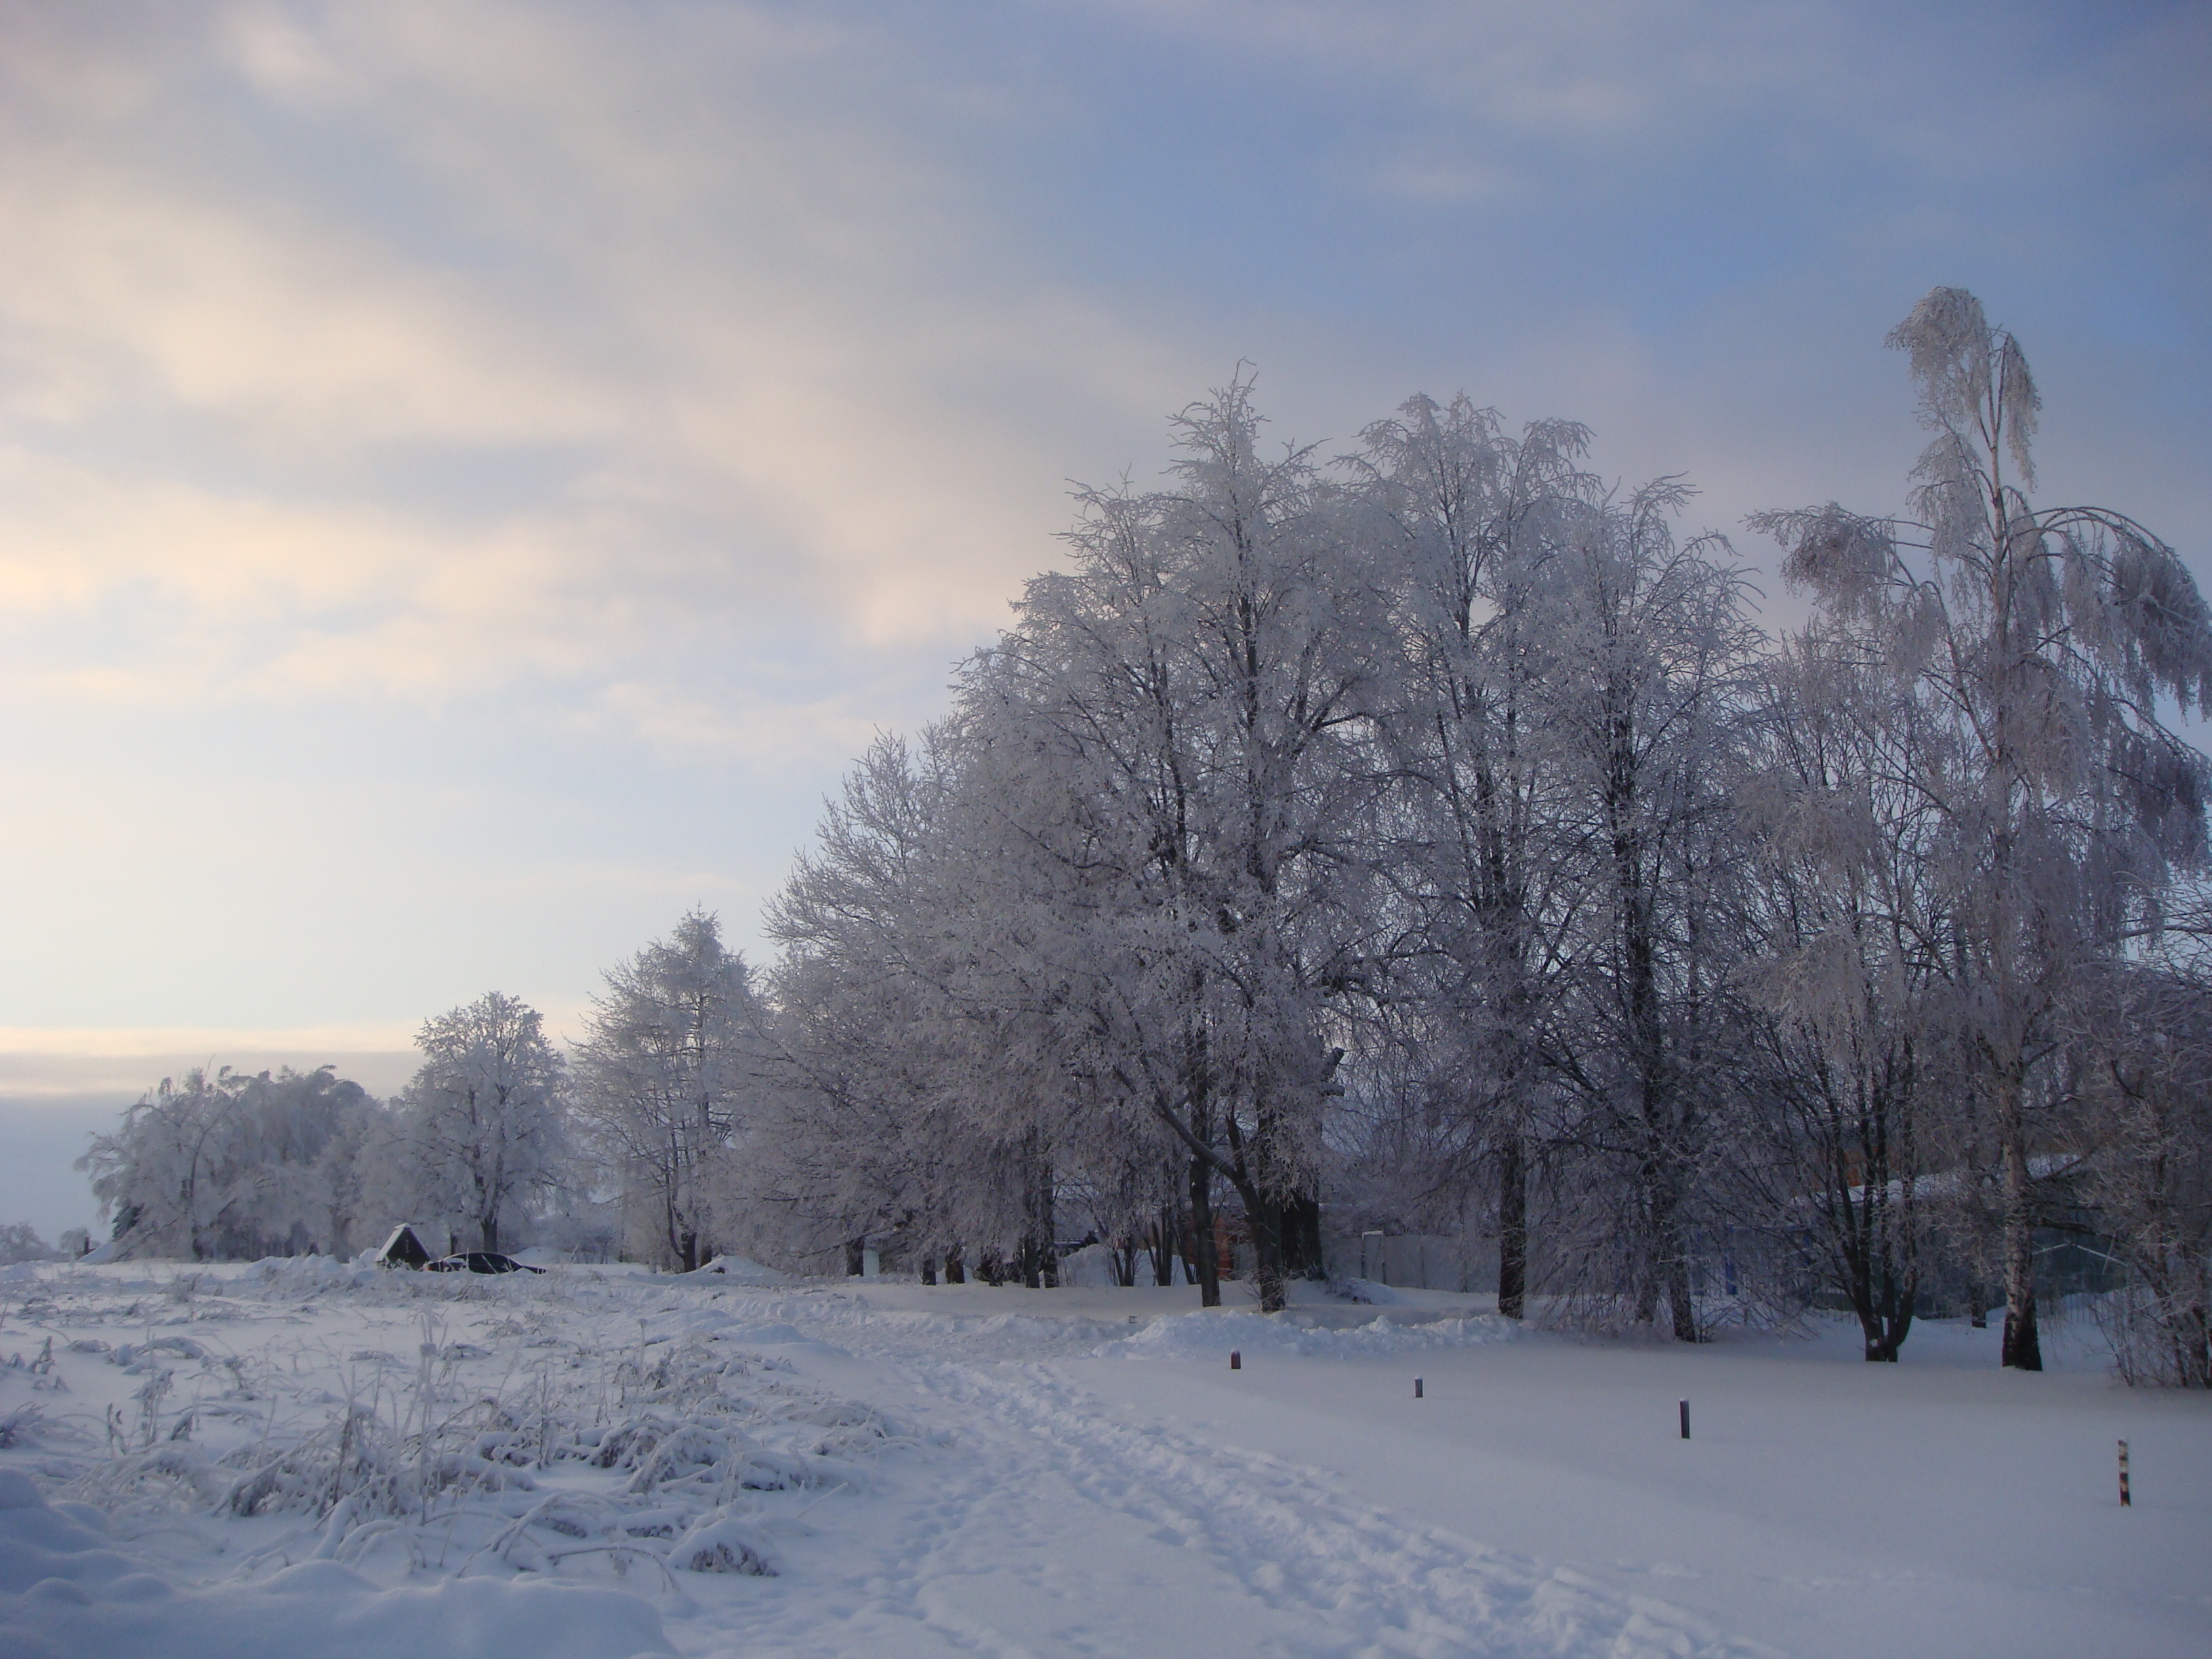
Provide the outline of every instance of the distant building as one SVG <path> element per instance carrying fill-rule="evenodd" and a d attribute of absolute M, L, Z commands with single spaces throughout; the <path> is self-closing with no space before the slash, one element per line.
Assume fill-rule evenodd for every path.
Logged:
<path fill-rule="evenodd" d="M 430 1252 L 425 1249 L 410 1224 L 402 1223 L 395 1228 L 374 1258 L 377 1267 L 402 1267 L 420 1269 L 432 1259 Z"/>

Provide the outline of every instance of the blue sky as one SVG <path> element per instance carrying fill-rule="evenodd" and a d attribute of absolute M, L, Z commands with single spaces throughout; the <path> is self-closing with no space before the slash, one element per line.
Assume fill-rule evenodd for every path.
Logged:
<path fill-rule="evenodd" d="M 1067 483 L 1158 469 L 1168 415 L 1249 360 L 1280 436 L 1337 441 L 1419 389 L 1592 423 L 1609 473 L 1689 472 L 1703 522 L 1739 532 L 1746 511 L 1816 499 L 1893 505 L 1917 443 L 1902 364 L 1881 338 L 1931 284 L 1969 286 L 2025 343 L 2045 397 L 2045 491 L 2130 509 L 2211 573 L 2212 12 L 2200 5 L 1717 3 L 701 3 L 0 4 L 0 1092 L 119 1086 L 176 1058 L 398 1049 L 423 1016 L 496 986 L 535 1000 L 568 1030 L 603 969 L 703 902 L 744 941 L 842 768 L 877 727 L 910 728 L 941 708 L 949 663 L 989 635 L 1068 520 Z"/>

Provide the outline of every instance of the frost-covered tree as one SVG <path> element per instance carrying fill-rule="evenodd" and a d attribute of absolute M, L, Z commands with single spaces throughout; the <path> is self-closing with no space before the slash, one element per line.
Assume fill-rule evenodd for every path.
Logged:
<path fill-rule="evenodd" d="M 1948 741 L 1913 697 L 1879 668 L 1875 643 L 1829 623 L 1808 627 L 1772 660 L 1740 812 L 1749 872 L 1741 925 L 1753 959 L 1746 977 L 1766 1018 L 1759 1028 L 1755 1066 L 1761 1135 L 1743 1165 L 1766 1211 L 1745 1218 L 1808 1249 L 1816 1273 L 1859 1318 L 1868 1360 L 1895 1360 L 1917 1314 L 1931 1247 L 1927 1181 L 1940 1102 L 1954 1081 L 1947 972 L 1952 924 L 1936 860 L 1941 818 L 1914 781 L 1926 744 Z"/>
<path fill-rule="evenodd" d="M 574 1104 L 599 1152 L 634 1203 L 650 1215 L 652 1258 L 688 1272 L 713 1254 L 712 1213 L 757 1065 L 761 1013 L 743 956 L 725 949 L 716 916 L 696 909 L 681 919 L 669 939 L 652 943 L 606 975 L 606 988 L 594 1003 L 575 1061 Z"/>
<path fill-rule="evenodd" d="M 1017 841 L 1043 851 L 1068 906 L 1063 922 L 1036 935 L 1066 971 L 1067 1008 L 1097 1089 L 1174 1137 L 1191 1162 L 1190 1213 L 1203 1239 L 1216 1179 L 1235 1189 L 1251 1231 L 1261 1306 L 1281 1307 L 1286 1273 L 1319 1270 L 1316 1195 L 1324 1113 L 1342 1049 L 1333 1039 L 1334 1007 L 1370 952 L 1376 825 L 1387 772 L 1375 736 L 1392 647 L 1386 582 L 1309 451 L 1264 457 L 1249 382 L 1238 381 L 1177 417 L 1179 453 L 1166 490 L 1091 494 L 1071 543 L 1075 568 L 1032 581 L 1003 641 L 976 662 L 963 694 L 971 721 L 1035 769 L 1038 788 L 1000 792 Z"/>
<path fill-rule="evenodd" d="M 376 1104 L 356 1084 L 337 1078 L 331 1069 L 246 1075 L 224 1066 L 211 1075 L 196 1068 L 179 1082 L 166 1079 L 129 1109 L 117 1131 L 96 1138 L 77 1166 L 91 1171 L 94 1193 L 113 1219 L 113 1237 L 126 1254 L 210 1260 L 349 1249 L 356 1215 L 355 1158 L 377 1114 Z"/>
<path fill-rule="evenodd" d="M 2130 1382 L 2212 1389 L 2212 978 L 2201 962 L 2124 964 L 2106 973 L 2076 1003 L 2071 1093 L 2080 1112 L 2068 1145 L 2072 1184 L 2092 1208 L 2125 1277 L 2100 1310 L 2123 1376 Z"/>
<path fill-rule="evenodd" d="M 1552 1024 L 1547 1064 L 1578 1108 L 1570 1134 L 1578 1154 L 1565 1206 L 1579 1239 L 1561 1258 L 1563 1289 L 1649 1323 L 1662 1303 L 1677 1340 L 1697 1337 L 1690 1234 L 1704 1218 L 1716 1132 L 1731 1091 L 1739 945 L 1726 925 L 1735 872 L 1734 804 L 1758 633 L 1747 617 L 1741 580 L 1714 538 L 1677 541 L 1670 525 L 1688 492 L 1665 479 L 1602 505 L 1577 531 L 1566 556 L 1573 600 L 1559 635 L 1561 748 L 1573 775 L 1571 819 L 1583 842 L 1581 902 L 1562 1017 Z"/>
<path fill-rule="evenodd" d="M 97 1136 L 77 1164 L 91 1173 L 93 1192 L 112 1222 L 112 1238 L 131 1254 L 204 1259 L 211 1253 L 210 1229 L 241 1197 L 234 1189 L 237 1163 L 231 1147 L 240 1133 L 236 1095 L 227 1066 L 212 1080 L 199 1068 L 186 1073 L 181 1086 L 167 1077 L 126 1111 L 122 1126 L 113 1134 Z"/>
<path fill-rule="evenodd" d="M 0 1224 L 0 1266 L 33 1261 L 44 1261 L 62 1259 L 64 1253 L 47 1244 L 33 1226 L 27 1223 Z"/>
<path fill-rule="evenodd" d="M 778 1219 L 787 1252 L 817 1262 L 871 1237 L 897 1240 L 911 1256 L 957 1267 L 972 1250 L 994 1255 L 1012 1241 L 1031 1278 L 1045 1273 L 1052 1231 L 1034 1199 L 1050 1158 L 1048 1103 L 1026 1086 L 1035 1072 L 1035 1024 L 1020 1033 L 1015 994 L 981 953 L 1005 902 L 977 865 L 963 824 L 963 764 L 957 732 L 942 726 L 915 744 L 881 738 L 848 775 L 841 798 L 829 804 L 817 840 L 768 910 L 765 926 L 784 952 L 771 977 L 775 1043 L 747 1184 L 757 1217 Z"/>
<path fill-rule="evenodd" d="M 569 1146 L 565 1097 L 566 1066 L 544 1035 L 541 1015 L 516 999 L 495 992 L 426 1021 L 416 1038 L 424 1061 L 400 1099 L 389 1152 L 413 1218 L 452 1218 L 473 1233 L 483 1249 L 497 1251 L 526 1197 L 559 1179 Z"/>
<path fill-rule="evenodd" d="M 2157 926 L 2169 872 L 2205 860 L 2206 762 L 2160 721 L 2159 699 L 2204 709 L 2212 693 L 2212 620 L 2189 572 L 2170 547 L 2124 514 L 2097 507 L 2034 505 L 2031 450 L 2040 402 L 2020 345 L 1963 289 L 1935 289 L 1889 338 L 1908 355 L 1930 442 L 1916 468 L 1911 517 L 1868 518 L 1832 505 L 1758 518 L 1790 548 L 1786 574 L 1880 645 L 1884 662 L 1954 732 L 1914 781 L 1943 817 L 1945 876 L 1957 922 L 1952 968 L 1973 1137 L 1994 1156 L 2001 1192 L 2007 1367 L 2039 1370 L 2033 1257 L 2036 1148 L 2057 1138 L 2063 1010 L 2086 972 Z"/>
<path fill-rule="evenodd" d="M 1522 1317 L 1527 1285 L 1529 1150 L 1545 1081 L 1540 1032 L 1556 989 L 1566 926 L 1575 911 L 1559 885 L 1577 869 L 1559 715 L 1557 639 L 1569 613 L 1566 550 L 1597 489 L 1579 467 L 1590 434 L 1569 422 L 1541 422 L 1510 436 L 1497 415 L 1460 396 L 1446 407 L 1422 396 L 1365 431 L 1352 464 L 1396 568 L 1398 647 L 1404 675 L 1386 726 L 1404 784 L 1390 827 L 1396 888 L 1407 900 L 1389 1010 L 1375 1030 L 1424 1057 L 1404 1082 L 1423 1097 L 1422 1135 L 1393 1137 L 1393 1158 L 1421 1166 L 1424 1194 L 1450 1203 L 1474 1189 L 1494 1190 L 1500 1312 Z"/>

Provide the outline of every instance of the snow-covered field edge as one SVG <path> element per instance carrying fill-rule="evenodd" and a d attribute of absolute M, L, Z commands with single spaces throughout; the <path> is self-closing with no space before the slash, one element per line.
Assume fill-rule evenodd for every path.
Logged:
<path fill-rule="evenodd" d="M 482 1655 L 492 1659 L 669 1653 L 1167 1652 L 1347 1654 L 1843 1652 L 1875 1620 L 1835 1586 L 1885 1581 L 1880 1546 L 1838 1517 L 1881 1514 L 1882 1483 L 1960 1449 L 1965 1469 L 1987 1466 L 1984 1393 L 2027 1397 L 1966 1352 L 1971 1333 L 1929 1327 L 1926 1364 L 1847 1364 L 1848 1331 L 1685 1352 L 1535 1335 L 1440 1292 L 1379 1308 L 1339 1299 L 1269 1318 L 1237 1305 L 1200 1315 L 1187 1291 L 1017 1291 L 571 1268 L 496 1279 L 408 1274 L 308 1258 L 243 1267 L 41 1267 L 0 1279 L 0 1650 L 13 1655 Z M 2154 1471 L 2129 1564 L 2081 1552 L 2111 1505 L 2090 1473 L 2071 1480 L 2063 1524 L 2021 1562 L 2075 1561 L 2073 1601 L 2153 1653 L 2212 1611 L 2176 1564 L 2212 1540 L 2212 1424 L 2196 1401 L 2141 1399 L 2103 1378 L 2083 1321 L 2046 1420 L 2094 1446 L 2134 1413 Z M 1933 1522 L 1898 1543 L 1923 1559 L 1882 1593 L 1909 1613 L 2006 1577 Z M 1819 1475 L 1823 1445 L 1893 1423 L 1859 1486 Z M 1699 1394 L 1701 1440 L 1677 1457 L 1671 1419 L 1675 1390 Z M 1994 1480 L 1972 1516 L 2001 1529 L 2021 1484 Z M 1893 1651 L 1942 1651 L 1953 1634 L 1935 1614 Z M 2038 1611 L 2053 1638 L 2081 1626 Z"/>

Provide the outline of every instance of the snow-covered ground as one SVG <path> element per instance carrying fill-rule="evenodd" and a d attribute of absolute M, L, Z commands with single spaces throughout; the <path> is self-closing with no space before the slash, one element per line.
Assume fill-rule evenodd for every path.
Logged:
<path fill-rule="evenodd" d="M 2000 1373 L 1990 1332 L 1923 1326 L 1898 1366 L 1865 1366 L 1843 1328 L 1680 1349 L 1519 1333 L 1469 1298 L 1410 1293 L 1382 1308 L 1320 1301 L 1271 1321 L 1238 1307 L 1200 1315 L 1192 1290 L 929 1288 L 880 1280 L 781 1285 L 573 1268 L 492 1281 L 305 1263 L 210 1269 L 153 1265 L 13 1270 L 0 1283 L 0 1654 L 72 1656 L 611 1659 L 635 1654 L 989 1655 L 2204 1654 L 2212 1638 L 2212 1400 L 2128 1392 L 2103 1375 L 2080 1333 L 2043 1376 Z M 2131 1445 L 2136 1504 L 2118 1509 L 2112 1465 L 2119 1437 Z M 1679 1398 L 1691 1400 L 1695 1439 L 1678 1437 Z"/>

